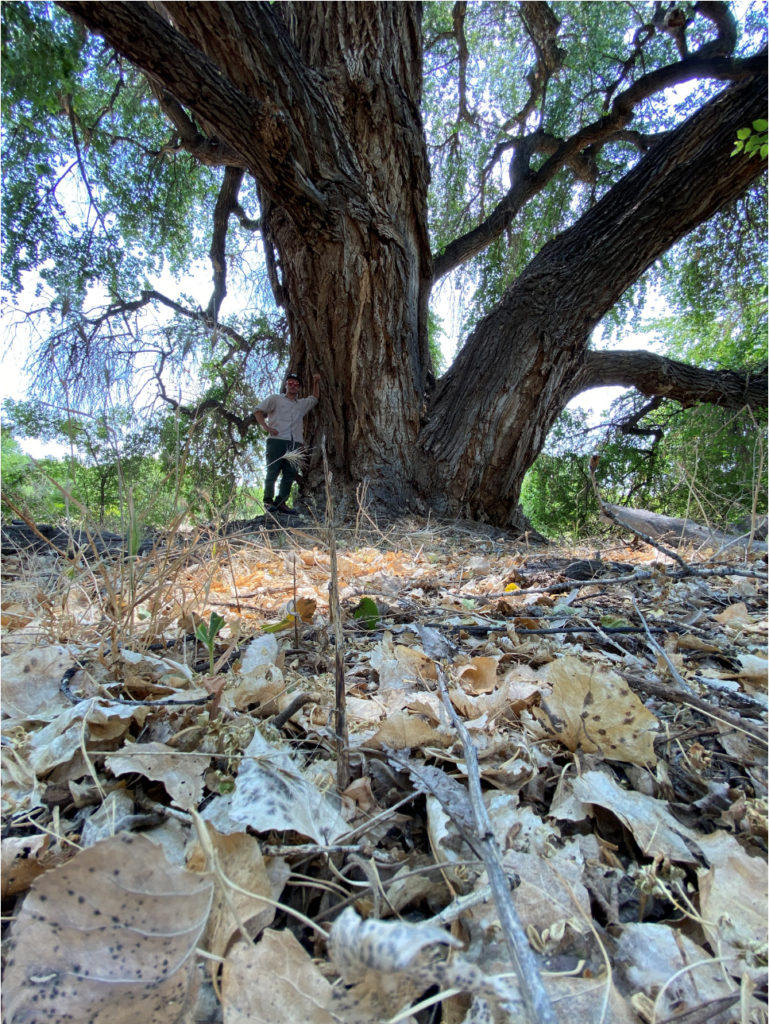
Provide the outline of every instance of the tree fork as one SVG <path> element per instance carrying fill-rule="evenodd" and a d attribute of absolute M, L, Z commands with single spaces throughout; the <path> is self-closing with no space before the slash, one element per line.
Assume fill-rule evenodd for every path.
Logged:
<path fill-rule="evenodd" d="M 727 88 L 650 150 L 647 156 L 569 229 L 547 244 L 506 292 L 498 306 L 480 321 L 435 391 L 420 438 L 424 500 L 441 510 L 460 512 L 504 526 L 518 521 L 517 503 L 524 474 L 534 462 L 552 425 L 573 395 L 585 365 L 589 333 L 629 286 L 679 239 L 739 195 L 764 171 L 763 160 L 730 157 L 738 129 L 764 115 L 767 102 L 766 73 Z"/>

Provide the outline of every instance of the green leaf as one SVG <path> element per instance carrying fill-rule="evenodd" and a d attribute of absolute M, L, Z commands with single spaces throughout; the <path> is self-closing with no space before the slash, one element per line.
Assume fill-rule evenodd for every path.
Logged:
<path fill-rule="evenodd" d="M 627 619 L 617 616 L 609 614 L 600 616 L 600 622 L 601 626 L 609 628 L 616 628 L 627 627 L 631 625 Z"/>
<path fill-rule="evenodd" d="M 752 124 L 753 129 L 758 133 L 765 132 L 769 129 L 769 122 L 765 119 L 756 119 Z"/>
<path fill-rule="evenodd" d="M 374 629 L 378 626 L 380 619 L 379 609 L 373 599 L 364 596 L 359 603 L 353 610 L 353 616 L 365 629 Z"/>
<path fill-rule="evenodd" d="M 737 131 L 737 138 L 743 140 L 749 138 L 751 134 L 751 128 L 742 128 Z"/>
<path fill-rule="evenodd" d="M 225 624 L 225 619 L 215 612 L 211 612 L 210 619 L 208 625 L 201 623 L 196 627 L 195 636 L 210 649 L 212 648 L 217 634 Z"/>

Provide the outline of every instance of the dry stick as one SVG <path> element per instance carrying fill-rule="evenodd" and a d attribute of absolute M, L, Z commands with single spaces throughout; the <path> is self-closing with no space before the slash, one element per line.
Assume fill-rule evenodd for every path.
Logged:
<path fill-rule="evenodd" d="M 295 648 L 299 648 L 299 636 L 298 629 L 299 615 L 297 605 L 296 563 L 296 553 L 294 550 L 293 555 L 293 594 L 294 632 Z"/>
<path fill-rule="evenodd" d="M 766 733 L 766 726 L 760 727 L 752 722 L 724 710 L 693 694 L 685 693 L 667 685 L 626 673 L 625 678 L 633 687 L 664 700 L 687 705 L 700 711 L 707 716 L 734 729 L 748 734 L 765 746 L 769 745 Z"/>
<path fill-rule="evenodd" d="M 595 472 L 599 459 L 597 455 L 593 455 L 589 462 L 589 470 L 594 493 L 603 514 L 622 529 L 632 533 L 651 546 L 656 548 L 661 552 L 675 561 L 684 569 L 688 568 L 687 564 L 677 553 L 667 548 L 658 541 L 624 522 L 607 507 L 600 495 L 595 476 Z"/>
<path fill-rule="evenodd" d="M 237 581 L 235 577 L 234 569 L 232 561 L 230 545 L 229 540 L 225 538 L 224 541 L 225 549 L 231 576 L 235 598 L 235 606 L 237 609 L 238 615 L 242 615 L 241 610 Z"/>
<path fill-rule="evenodd" d="M 641 611 L 634 597 L 631 596 L 631 601 L 634 609 L 642 624 L 650 646 L 655 653 L 663 659 L 675 681 L 683 693 L 691 693 L 691 688 L 684 678 L 678 671 L 669 655 L 659 643 L 655 640 L 645 617 Z"/>
<path fill-rule="evenodd" d="M 663 658 L 678 686 L 678 690 L 665 690 L 661 687 L 652 689 L 653 684 L 643 684 L 646 691 L 653 695 L 664 696 L 689 705 L 728 725 L 744 731 L 766 743 L 766 737 L 762 733 L 760 729 L 720 708 L 715 709 L 706 701 L 693 694 L 689 685 L 675 667 L 667 652 L 656 641 L 653 637 L 645 619 L 635 599 L 631 597 L 632 604 L 644 627 L 651 647 L 657 654 Z"/>
<path fill-rule="evenodd" d="M 326 492 L 326 515 L 329 551 L 330 555 L 329 610 L 335 638 L 335 735 L 337 746 L 337 784 L 340 792 L 347 788 L 349 781 L 349 748 L 346 709 L 346 694 L 344 668 L 344 639 L 339 591 L 337 564 L 337 554 L 333 504 L 331 492 L 331 477 L 327 460 L 325 438 L 324 434 L 321 442 L 321 446 Z"/>
<path fill-rule="evenodd" d="M 509 883 L 502 864 L 499 850 L 494 838 L 490 820 L 482 796 L 477 753 L 469 733 L 454 709 L 449 696 L 445 671 L 441 663 L 436 663 L 438 685 L 443 703 L 461 740 L 467 769 L 469 795 L 482 856 L 509 951 L 520 983 L 522 996 L 530 1022 L 534 1024 L 557 1024 L 557 1018 L 538 971 L 535 959 L 511 898 Z"/>

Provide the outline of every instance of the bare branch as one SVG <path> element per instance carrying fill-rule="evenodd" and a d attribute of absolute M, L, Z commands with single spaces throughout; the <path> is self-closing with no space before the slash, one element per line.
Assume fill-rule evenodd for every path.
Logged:
<path fill-rule="evenodd" d="M 474 116 L 467 106 L 467 66 L 469 59 L 469 51 L 464 29 L 464 25 L 467 9 L 467 0 L 456 0 L 452 10 L 453 33 L 457 46 L 459 66 L 458 74 L 459 107 L 458 120 L 474 122 Z"/>
<path fill-rule="evenodd" d="M 686 407 L 701 403 L 709 403 L 732 409 L 745 407 L 759 408 L 767 406 L 767 368 L 750 375 L 728 370 L 714 370 L 696 367 L 643 350 L 616 352 L 588 352 L 583 367 L 575 379 L 572 396 L 599 386 L 616 386 L 633 387 L 646 396 L 674 399 Z"/>
<path fill-rule="evenodd" d="M 154 372 L 159 397 L 171 408 L 190 421 L 196 422 L 204 418 L 209 414 L 214 413 L 227 424 L 235 455 L 241 454 L 250 429 L 256 421 L 252 413 L 244 418 L 229 410 L 222 399 L 207 398 L 193 405 L 185 405 L 168 395 L 162 375 L 170 353 L 162 352 Z M 233 436 L 232 429 L 237 430 L 240 442 Z"/>
<path fill-rule="evenodd" d="M 639 426 L 640 421 L 649 413 L 659 408 L 664 400 L 661 396 L 657 395 L 631 415 L 624 418 L 619 422 L 618 427 L 621 433 L 627 436 L 654 437 L 653 447 L 657 445 L 664 433 L 662 426 L 658 424 L 653 426 L 643 427 Z"/>
<path fill-rule="evenodd" d="M 227 166 L 213 213 L 213 233 L 209 254 L 213 268 L 214 289 L 205 315 L 216 323 L 221 304 L 227 292 L 226 285 L 226 240 L 230 214 L 236 205 L 245 170 L 239 167 Z"/>
<path fill-rule="evenodd" d="M 762 55 L 742 60 L 720 57 L 694 56 L 645 74 L 616 97 L 608 114 L 586 126 L 556 146 L 552 154 L 536 172 L 530 172 L 528 161 L 538 144 L 536 135 L 516 141 L 516 154 L 521 153 L 510 190 L 485 221 L 447 245 L 443 252 L 433 257 L 433 281 L 437 280 L 482 251 L 505 231 L 526 202 L 544 189 L 560 170 L 566 166 L 579 168 L 588 148 L 593 155 L 610 141 L 627 138 L 626 130 L 639 103 L 651 96 L 672 86 L 699 79 L 735 81 L 759 75 L 766 76 L 766 56 Z"/>

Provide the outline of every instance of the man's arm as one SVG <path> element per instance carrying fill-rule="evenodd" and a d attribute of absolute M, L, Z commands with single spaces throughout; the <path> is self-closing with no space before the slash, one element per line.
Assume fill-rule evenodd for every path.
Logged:
<path fill-rule="evenodd" d="M 320 374 L 317 373 L 313 375 L 313 391 L 312 393 L 314 398 L 319 399 L 320 389 Z"/>
<path fill-rule="evenodd" d="M 254 419 L 261 428 L 271 436 L 277 436 L 278 432 L 275 428 L 268 426 L 266 416 L 267 418 L 268 413 L 261 409 L 256 409 L 253 415 Z"/>

